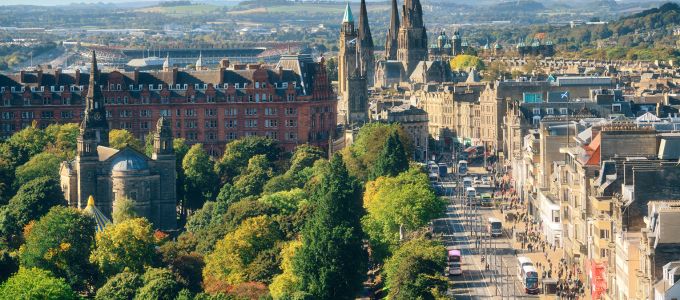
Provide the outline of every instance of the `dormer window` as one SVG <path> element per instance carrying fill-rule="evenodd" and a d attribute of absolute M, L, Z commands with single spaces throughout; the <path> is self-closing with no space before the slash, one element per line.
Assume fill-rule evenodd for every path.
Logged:
<path fill-rule="evenodd" d="M 260 83 L 259 82 L 255 82 L 255 88 L 260 88 Z"/>

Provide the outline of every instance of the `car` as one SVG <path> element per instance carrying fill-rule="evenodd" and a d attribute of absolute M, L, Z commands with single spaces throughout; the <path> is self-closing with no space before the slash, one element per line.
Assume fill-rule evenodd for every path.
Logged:
<path fill-rule="evenodd" d="M 483 182 L 481 183 L 485 185 L 489 185 L 491 184 L 491 180 L 490 176 L 482 176 L 481 181 Z"/>

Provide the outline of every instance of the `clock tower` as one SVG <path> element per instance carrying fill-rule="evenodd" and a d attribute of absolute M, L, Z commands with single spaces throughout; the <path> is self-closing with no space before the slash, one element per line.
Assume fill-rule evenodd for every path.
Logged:
<path fill-rule="evenodd" d="M 77 140 L 77 154 L 83 159 L 90 157 L 97 158 L 97 146 L 109 146 L 109 126 L 106 117 L 106 111 L 104 107 L 104 99 L 102 95 L 101 89 L 97 81 L 99 73 L 97 66 L 95 51 L 92 51 L 92 57 L 89 82 L 85 104 L 85 109 L 83 119 L 80 125 L 80 134 Z"/>

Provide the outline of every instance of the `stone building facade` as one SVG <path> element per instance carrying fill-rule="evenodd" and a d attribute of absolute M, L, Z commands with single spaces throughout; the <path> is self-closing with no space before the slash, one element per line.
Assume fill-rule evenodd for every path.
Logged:
<path fill-rule="evenodd" d="M 368 121 L 368 89 L 369 81 L 373 82 L 374 78 L 375 64 L 373 58 L 373 42 L 368 24 L 368 19 L 365 1 L 361 1 L 359 29 L 356 29 L 353 15 L 349 4 L 347 4 L 344 15 L 340 33 L 338 60 L 338 92 L 341 97 L 337 105 L 338 117 L 338 123 L 347 125 L 356 124 L 362 124 Z"/>
<path fill-rule="evenodd" d="M 202 143 L 210 154 L 220 156 L 227 142 L 249 135 L 267 136 L 276 139 L 285 150 L 291 151 L 299 144 L 307 143 L 325 148 L 337 122 L 337 99 L 327 78 L 323 58 L 317 62 L 308 54 L 283 55 L 277 65 L 254 65 L 232 64 L 227 60 L 223 60 L 218 69 L 200 70 L 181 70 L 169 67 L 162 71 L 141 72 L 137 71 L 127 72 L 118 71 L 100 72 L 99 81 L 103 100 L 107 107 L 105 112 L 110 128 L 125 129 L 144 141 L 154 128 L 153 123 L 162 115 L 168 117 L 172 125 L 174 137 L 186 139 L 189 144 Z M 65 73 L 57 69 L 50 71 L 21 72 L 14 74 L 0 74 L 0 97 L 2 104 L 0 119 L 0 138 L 9 136 L 36 121 L 43 128 L 54 123 L 82 122 L 86 96 L 88 92 L 88 76 L 79 72 Z"/>
<path fill-rule="evenodd" d="M 131 148 L 115 149 L 109 147 L 109 127 L 106 114 L 105 100 L 98 84 L 99 74 L 96 63 L 96 57 L 93 51 L 92 64 L 87 95 L 85 99 L 85 108 L 77 142 L 77 154 L 74 160 L 62 163 L 60 170 L 61 186 L 69 206 L 83 209 L 87 206 L 89 196 L 97 199 L 96 206 L 106 217 L 111 218 L 114 204 L 117 199 L 125 197 L 132 201 L 137 214 L 148 219 L 157 228 L 164 230 L 176 229 L 176 161 L 173 149 L 173 135 L 171 129 L 172 125 L 166 117 L 160 116 L 155 127 L 153 156 L 151 158 Z"/>

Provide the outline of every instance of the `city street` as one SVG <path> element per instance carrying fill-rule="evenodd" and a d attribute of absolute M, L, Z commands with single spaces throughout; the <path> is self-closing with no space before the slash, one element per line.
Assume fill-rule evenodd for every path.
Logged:
<path fill-rule="evenodd" d="M 460 249 L 462 253 L 462 264 L 463 274 L 458 276 L 450 276 L 451 284 L 449 294 L 456 299 L 540 299 L 535 295 L 527 295 L 517 277 L 517 257 L 515 248 L 507 230 L 500 237 L 490 238 L 486 233 L 486 224 L 489 217 L 499 217 L 500 212 L 494 208 L 462 205 L 461 197 L 457 195 L 458 178 L 451 177 L 441 182 L 445 196 L 449 201 L 447 208 L 447 217 L 434 222 L 434 233 L 442 235 L 447 250 Z M 493 189 L 490 184 L 484 185 L 479 184 L 475 185 L 478 193 L 492 193 Z M 483 168 L 476 168 L 472 167 L 469 175 L 488 175 Z M 485 257 L 484 262 L 481 257 Z"/>

